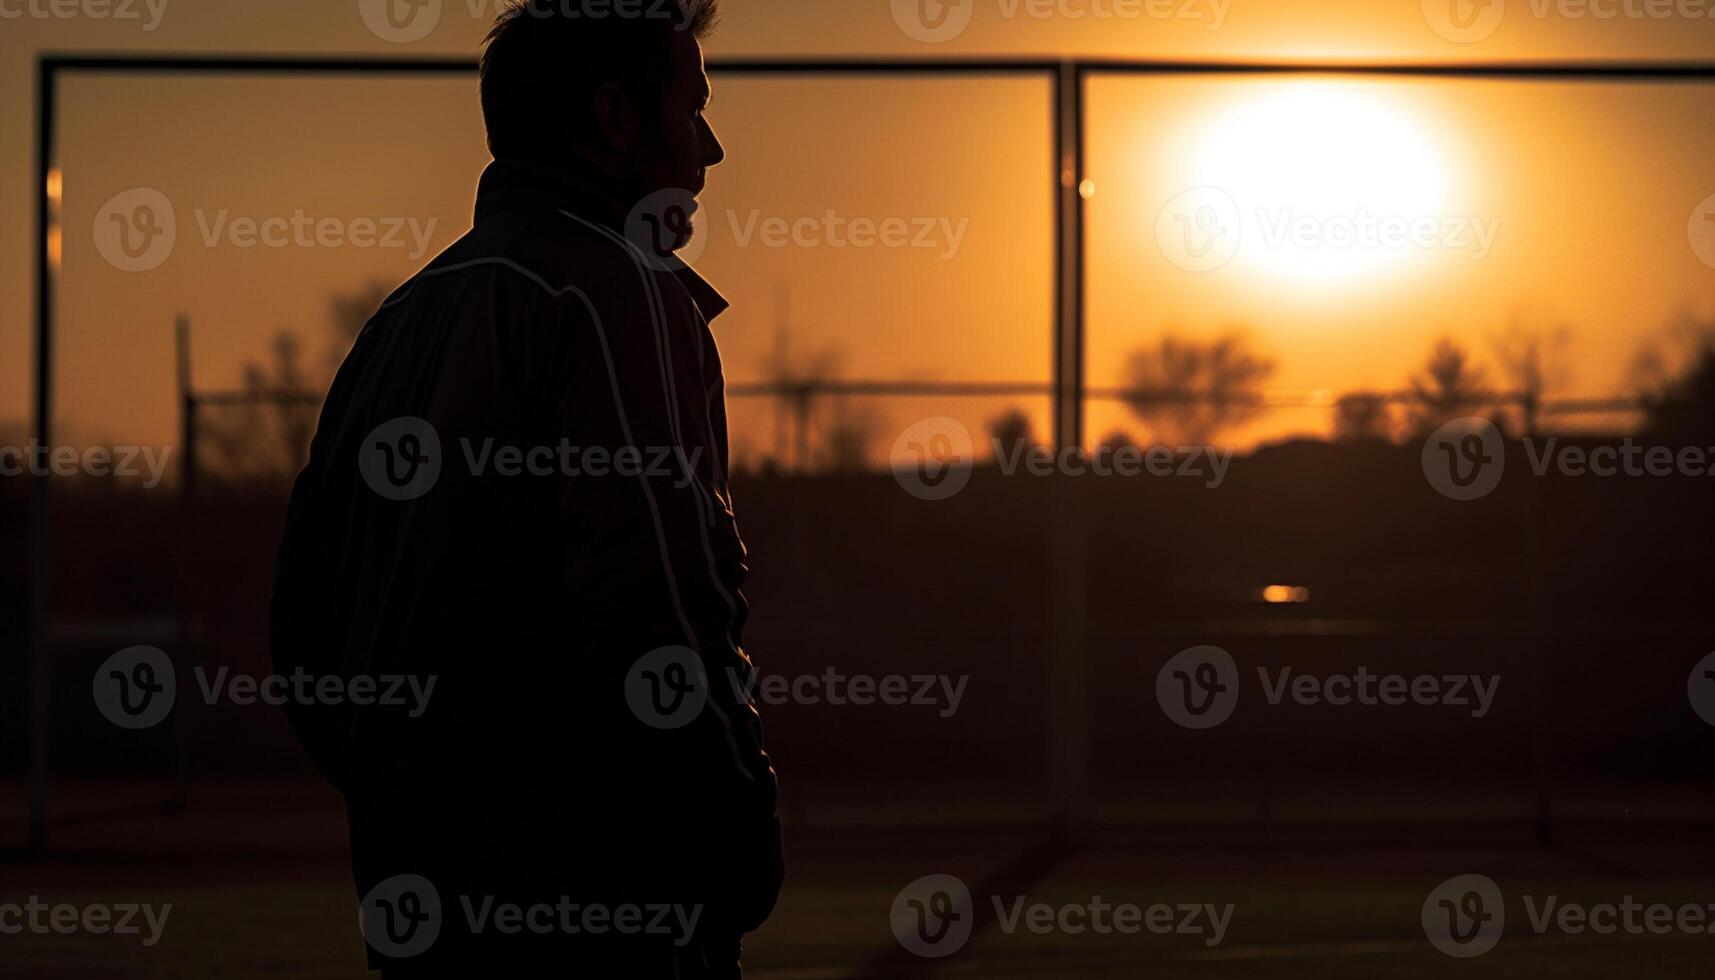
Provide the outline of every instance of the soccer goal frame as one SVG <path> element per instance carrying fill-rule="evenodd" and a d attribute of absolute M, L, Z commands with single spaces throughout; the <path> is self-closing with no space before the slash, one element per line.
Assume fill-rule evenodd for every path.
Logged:
<path fill-rule="evenodd" d="M 1715 62 L 1404 63 L 1183 61 L 1163 60 L 1008 58 L 877 59 L 872 58 L 711 58 L 708 68 L 716 76 L 829 77 L 1040 78 L 1050 85 L 1054 266 L 1051 385 L 1053 441 L 1058 449 L 1085 445 L 1085 200 L 1080 191 L 1085 169 L 1087 82 L 1100 76 L 1313 76 L 1671 83 L 1715 81 Z M 464 58 L 368 58 L 241 55 L 47 53 L 38 58 L 36 114 L 33 391 L 31 432 L 38 445 L 52 446 L 56 268 L 51 238 L 58 229 L 58 202 L 50 181 L 56 170 L 60 79 L 75 74 L 189 74 L 256 76 L 435 76 L 475 74 L 476 61 Z M 1059 499 L 1050 506 L 1051 641 L 1056 651 L 1049 762 L 1058 775 L 1051 799 L 1064 840 L 1076 843 L 1087 827 L 1088 766 L 1084 715 L 1086 627 L 1082 576 L 1085 529 L 1075 506 Z M 28 594 L 25 617 L 28 687 L 28 848 L 39 855 L 47 846 L 48 645 L 50 632 L 47 580 L 50 477 L 33 476 L 28 536 Z M 1547 834 L 1546 802 L 1539 832 Z"/>

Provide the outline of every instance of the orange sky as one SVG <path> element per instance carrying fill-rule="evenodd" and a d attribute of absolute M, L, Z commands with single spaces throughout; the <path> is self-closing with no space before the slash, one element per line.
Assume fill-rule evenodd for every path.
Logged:
<path fill-rule="evenodd" d="M 1307 111 L 1308 146 L 1286 129 L 1262 152 L 1227 133 L 1290 84 L 1250 79 L 1100 79 L 1091 88 L 1090 383 L 1115 384 L 1124 354 L 1172 327 L 1194 335 L 1241 323 L 1281 365 L 1275 383 L 1287 389 L 1398 387 L 1441 331 L 1480 350 L 1515 311 L 1573 326 L 1572 389 L 1593 396 L 1621 390 L 1630 353 L 1677 308 L 1715 300 L 1715 275 L 1687 243 L 1687 219 L 1710 193 L 1715 86 L 1378 81 L 1354 94 L 1433 157 L 1434 199 L 1397 198 L 1399 181 L 1378 183 L 1378 200 L 1436 216 L 1494 223 L 1495 239 L 1480 259 L 1448 247 L 1419 251 L 1380 272 L 1330 280 L 1314 255 L 1287 277 L 1254 237 L 1231 265 L 1199 274 L 1174 266 L 1156 242 L 1162 208 L 1213 166 L 1225 183 L 1264 188 L 1292 167 L 1325 168 L 1329 143 L 1352 138 Z M 62 89 L 65 253 L 62 284 L 60 411 L 70 431 L 115 441 L 168 442 L 174 429 L 170 320 L 180 310 L 194 319 L 199 386 L 227 387 L 277 328 L 296 327 L 318 353 L 327 333 L 327 295 L 374 278 L 397 282 L 427 258 L 405 248 L 242 248 L 202 237 L 220 215 L 404 219 L 429 232 L 430 255 L 467 227 L 474 180 L 484 161 L 473 80 L 283 80 L 85 76 Z M 755 378 L 775 336 L 775 294 L 789 284 L 795 345 L 839 349 L 846 376 L 1045 381 L 1049 377 L 1050 271 L 1047 87 L 1036 81 L 783 81 L 719 79 L 712 116 L 732 155 L 710 180 L 699 267 L 737 302 L 719 332 L 732 379 Z M 1190 58 L 1365 58 L 1693 57 L 1715 49 L 1715 20 L 1580 20 L 1517 1 L 1491 38 L 1457 45 L 1429 29 L 1421 3 L 1238 3 L 1216 18 L 1214 2 L 1184 8 L 1202 19 L 1036 16 L 1009 1 L 976 2 L 969 30 L 944 45 L 913 42 L 881 1 L 802 3 L 733 0 L 710 54 L 1068 54 Z M 483 26 L 464 0 L 448 0 L 433 33 L 415 44 L 389 45 L 364 28 L 355 1 L 284 4 L 173 1 L 154 31 L 115 22 L 0 19 L 0 152 L 8 179 L 0 191 L 0 420 L 27 414 L 31 207 L 30 58 L 35 50 L 232 50 L 393 54 L 472 53 Z M 149 273 L 120 272 L 98 256 L 91 235 L 98 209 L 114 194 L 139 185 L 158 189 L 175 205 L 179 239 L 169 260 Z M 838 220 L 908 221 L 925 248 L 771 247 L 763 223 L 823 217 L 831 209 Z M 892 428 L 952 406 L 977 426 L 1003 403 L 876 405 Z M 767 441 L 767 406 L 735 406 L 735 442 Z M 1259 436 L 1323 428 L 1325 415 L 1280 412 Z M 1091 406 L 1091 436 L 1127 422 L 1114 407 Z M 1111 3 L 1067 1 L 1068 11 L 1113 11 Z"/>

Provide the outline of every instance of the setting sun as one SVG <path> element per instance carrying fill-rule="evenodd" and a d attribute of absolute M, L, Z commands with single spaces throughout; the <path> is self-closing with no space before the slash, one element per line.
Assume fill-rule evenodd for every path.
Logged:
<path fill-rule="evenodd" d="M 1234 261 L 1239 268 L 1305 284 L 1340 283 L 1400 268 L 1458 233 L 1447 210 L 1449 179 L 1441 140 L 1403 106 L 1374 91 L 1332 82 L 1286 83 L 1217 111 L 1184 141 L 1187 183 L 1220 190 L 1231 199 L 1220 204 L 1237 217 L 1238 245 Z M 1474 248 L 1481 244 L 1481 235 L 1468 234 Z"/>

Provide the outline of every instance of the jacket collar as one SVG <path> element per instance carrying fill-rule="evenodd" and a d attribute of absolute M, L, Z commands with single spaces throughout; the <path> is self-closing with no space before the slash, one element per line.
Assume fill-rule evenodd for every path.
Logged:
<path fill-rule="evenodd" d="M 628 211 L 603 176 L 586 167 L 564 168 L 518 159 L 496 160 L 489 164 L 480 178 L 475 209 L 475 223 L 481 224 L 499 214 L 519 210 L 564 210 L 623 235 Z M 683 285 L 706 320 L 712 321 L 731 305 L 720 293 L 687 264 L 679 263 L 674 275 Z"/>

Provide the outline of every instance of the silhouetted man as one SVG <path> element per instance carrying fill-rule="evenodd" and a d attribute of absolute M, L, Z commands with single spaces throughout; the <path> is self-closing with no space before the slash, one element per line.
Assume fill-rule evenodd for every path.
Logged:
<path fill-rule="evenodd" d="M 351 698 L 293 697 L 291 719 L 316 764 L 345 796 L 370 965 L 390 976 L 738 977 L 739 940 L 770 913 L 782 879 L 774 777 L 745 688 L 751 666 L 742 650 L 744 555 L 728 493 L 723 374 L 708 323 L 726 303 L 671 253 L 688 240 L 694 197 L 724 153 L 703 116 L 710 95 L 698 41 L 713 27 L 714 0 L 615 4 L 597 13 L 553 0 L 508 10 L 492 30 L 482 64 L 482 103 L 494 160 L 481 179 L 473 230 L 393 294 L 362 331 L 330 390 L 306 468 L 293 489 L 272 608 L 271 644 L 278 671 L 288 676 L 345 678 Z M 420 703 L 387 692 L 427 691 Z"/>

